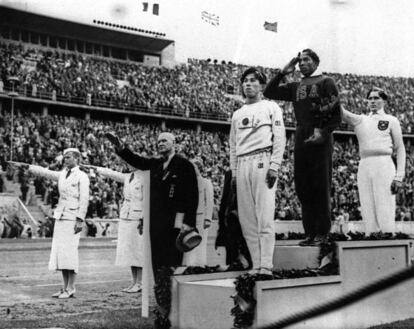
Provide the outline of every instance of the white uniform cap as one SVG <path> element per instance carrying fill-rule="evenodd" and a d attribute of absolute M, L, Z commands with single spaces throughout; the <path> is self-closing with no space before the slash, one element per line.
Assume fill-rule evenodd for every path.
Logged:
<path fill-rule="evenodd" d="M 80 152 L 78 148 L 68 148 L 63 151 L 63 155 L 65 155 L 67 153 L 71 152 L 78 153 L 80 156 Z"/>

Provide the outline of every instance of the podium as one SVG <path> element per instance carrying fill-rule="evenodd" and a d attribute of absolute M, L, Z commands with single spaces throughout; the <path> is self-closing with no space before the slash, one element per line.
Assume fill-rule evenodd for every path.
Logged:
<path fill-rule="evenodd" d="M 378 240 L 374 241 L 355 241 L 337 242 L 337 256 L 339 263 L 339 275 L 263 281 L 255 282 L 254 295 L 257 302 L 253 326 L 260 326 L 269 324 L 294 313 L 299 312 L 341 296 L 375 280 L 382 278 L 411 265 L 412 251 L 412 240 Z M 230 296 L 235 295 L 234 279 L 245 272 L 223 272 L 219 273 L 192 275 L 178 275 L 172 277 L 172 305 L 170 318 L 173 328 L 188 329 L 196 328 L 205 329 L 221 329 L 233 327 L 233 318 L 229 312 L 235 304 Z M 336 311 L 290 326 L 289 329 L 296 328 L 356 329 L 413 317 L 412 306 L 414 302 L 414 280 L 408 280 L 388 290 L 383 291 Z M 299 247 L 296 241 L 277 241 L 274 256 L 275 269 L 302 269 L 318 267 L 319 247 Z"/>

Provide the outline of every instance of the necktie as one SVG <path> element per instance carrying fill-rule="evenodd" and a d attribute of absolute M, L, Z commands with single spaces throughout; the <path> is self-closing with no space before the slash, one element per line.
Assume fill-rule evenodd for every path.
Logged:
<path fill-rule="evenodd" d="M 129 182 L 131 182 L 134 178 L 134 173 L 132 173 L 130 177 Z"/>
<path fill-rule="evenodd" d="M 71 169 L 69 169 L 67 173 L 66 178 L 68 178 L 69 177 L 71 173 Z"/>

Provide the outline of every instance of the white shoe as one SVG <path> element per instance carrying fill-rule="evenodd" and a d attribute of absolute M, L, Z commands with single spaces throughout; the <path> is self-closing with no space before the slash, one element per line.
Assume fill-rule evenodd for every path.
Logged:
<path fill-rule="evenodd" d="M 67 299 L 73 297 L 74 297 L 74 295 L 76 291 L 74 288 L 73 290 L 69 291 L 68 290 L 64 290 L 64 292 L 58 296 L 58 299 Z"/>
<path fill-rule="evenodd" d="M 132 293 L 137 293 L 141 291 L 142 289 L 142 288 L 141 284 L 138 284 L 138 283 L 134 285 L 127 291 L 125 292 Z"/>
<path fill-rule="evenodd" d="M 58 298 L 64 291 L 64 290 L 62 287 L 58 292 L 53 294 L 51 297 L 54 298 Z"/>
<path fill-rule="evenodd" d="M 261 267 L 259 273 L 259 274 L 263 275 L 267 275 L 272 276 L 273 274 L 271 269 L 269 268 Z"/>
<path fill-rule="evenodd" d="M 260 269 L 258 268 L 254 269 L 252 269 L 248 271 L 248 274 L 253 275 L 258 274 L 260 271 Z"/>
<path fill-rule="evenodd" d="M 133 284 L 130 285 L 126 288 L 124 288 L 120 291 L 124 292 L 127 292 L 135 285 Z"/>

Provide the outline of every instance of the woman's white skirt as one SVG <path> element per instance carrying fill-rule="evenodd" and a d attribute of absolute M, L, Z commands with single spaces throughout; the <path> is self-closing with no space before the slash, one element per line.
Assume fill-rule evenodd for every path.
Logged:
<path fill-rule="evenodd" d="M 55 220 L 53 236 L 48 270 L 74 270 L 75 273 L 78 273 L 79 264 L 78 251 L 80 233 L 75 234 L 74 229 L 76 221 L 72 220 Z"/>
<path fill-rule="evenodd" d="M 115 264 L 118 266 L 126 266 L 143 267 L 143 236 L 139 234 L 138 226 L 140 222 L 133 220 L 128 220 L 120 219 L 118 229 L 117 247 L 116 254 L 116 260 Z"/>

